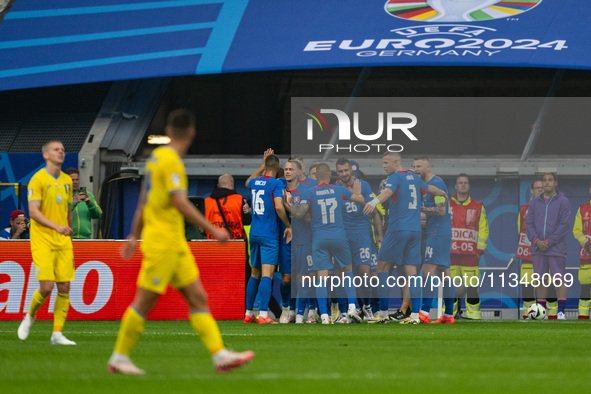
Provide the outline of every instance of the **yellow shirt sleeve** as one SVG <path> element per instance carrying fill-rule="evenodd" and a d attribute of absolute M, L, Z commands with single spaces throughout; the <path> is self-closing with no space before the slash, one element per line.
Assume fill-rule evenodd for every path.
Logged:
<path fill-rule="evenodd" d="M 169 194 L 179 191 L 187 191 L 188 185 L 187 178 L 185 172 L 184 165 L 180 159 L 176 158 L 167 157 L 166 161 L 163 166 L 164 170 L 164 186 L 166 190 Z"/>
<path fill-rule="evenodd" d="M 43 183 L 39 178 L 38 176 L 34 176 L 30 181 L 28 185 L 28 200 L 29 202 L 33 201 L 37 201 L 41 202 L 43 198 L 43 194 L 44 188 Z"/>

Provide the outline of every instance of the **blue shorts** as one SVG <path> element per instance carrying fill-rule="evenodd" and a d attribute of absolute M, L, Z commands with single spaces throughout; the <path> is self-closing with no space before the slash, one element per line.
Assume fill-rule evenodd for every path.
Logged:
<path fill-rule="evenodd" d="M 322 239 L 318 240 L 313 240 L 312 248 L 313 252 L 313 266 L 315 271 L 324 270 L 331 270 L 337 268 L 342 268 L 352 264 L 352 259 L 349 244 L 346 239 L 335 239 L 331 240 Z"/>
<path fill-rule="evenodd" d="M 378 259 L 377 257 L 378 253 L 377 252 L 377 248 L 376 244 L 372 242 L 372 249 L 370 267 L 370 272 L 377 272 L 377 263 Z"/>
<path fill-rule="evenodd" d="M 347 234 L 347 239 L 349 243 L 352 257 L 352 262 L 354 270 L 361 265 L 371 265 L 371 260 L 372 244 L 371 237 L 369 233 L 360 233 L 356 234 Z"/>
<path fill-rule="evenodd" d="M 313 269 L 312 248 L 312 244 L 301 245 L 297 245 L 293 244 L 292 247 L 292 256 L 293 266 L 296 273 L 300 275 L 306 275 L 311 273 L 315 270 Z"/>
<path fill-rule="evenodd" d="M 424 257 L 424 264 L 433 264 L 445 268 L 450 268 L 450 257 L 452 241 L 451 238 L 451 234 L 448 236 L 427 236 L 426 247 Z"/>
<path fill-rule="evenodd" d="M 283 274 L 291 274 L 291 266 L 292 268 L 291 259 L 291 248 L 292 248 L 291 244 L 286 244 L 280 243 L 279 250 L 279 272 Z"/>
<path fill-rule="evenodd" d="M 252 235 L 250 236 L 250 249 L 251 267 L 261 267 L 262 264 L 276 265 L 278 264 L 279 248 L 279 240 L 274 238 Z"/>
<path fill-rule="evenodd" d="M 399 265 L 413 265 L 417 266 L 421 264 L 421 250 L 420 246 L 421 242 L 421 231 L 397 231 L 395 232 L 387 232 L 382 243 L 378 256 L 378 261 L 393 263 Z"/>

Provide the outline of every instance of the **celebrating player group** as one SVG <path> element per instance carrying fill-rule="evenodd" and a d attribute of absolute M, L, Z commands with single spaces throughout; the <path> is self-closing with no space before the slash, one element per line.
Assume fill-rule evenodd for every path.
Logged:
<path fill-rule="evenodd" d="M 254 271 L 247 285 L 245 323 L 277 324 L 268 314 L 272 274 L 278 268 L 282 275 L 281 294 L 283 310 L 279 322 L 302 324 L 307 310 L 307 323 L 337 324 L 362 322 L 384 323 L 399 319 L 402 324 L 430 323 L 429 314 L 434 295 L 415 280 L 422 274 L 418 271 L 422 264 L 421 239 L 422 226 L 429 230 L 423 272 L 427 278 L 437 275 L 450 275 L 451 219 L 447 190 L 443 181 L 431 173 L 428 157 L 415 159 L 415 172 L 403 170 L 399 153 L 386 152 L 382 158 L 383 167 L 388 177 L 383 190 L 376 197 L 368 183 L 361 179 L 357 163 L 340 157 L 334 169 L 338 181 L 331 185 L 332 171 L 327 163 L 314 165 L 314 179 L 305 176 L 305 165 L 301 157 L 291 157 L 285 165 L 285 182 L 275 179 L 279 166 L 279 159 L 269 149 L 265 154 L 264 163 L 248 180 L 247 185 L 252 191 L 251 263 Z M 408 281 L 402 292 L 409 311 L 388 315 L 390 295 L 389 278 L 395 267 Z M 434 323 L 453 323 L 455 290 L 449 285 L 445 289 L 446 313 Z M 382 204 L 388 208 L 387 231 L 383 235 Z M 254 305 L 258 294 L 260 315 L 255 316 Z M 375 286 L 355 286 L 354 283 L 367 283 L 368 276 Z M 339 278 L 339 286 L 327 286 L 335 277 Z M 290 253 L 284 252 L 285 248 L 291 249 Z"/>

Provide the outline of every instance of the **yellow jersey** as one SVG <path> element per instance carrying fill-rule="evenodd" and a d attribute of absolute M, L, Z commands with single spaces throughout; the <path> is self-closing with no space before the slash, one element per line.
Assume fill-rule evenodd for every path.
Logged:
<path fill-rule="evenodd" d="M 33 175 L 28 185 L 28 202 L 36 201 L 40 202 L 40 211 L 46 218 L 59 225 L 65 226 L 69 226 L 68 219 L 68 214 L 70 211 L 70 204 L 73 198 L 72 181 L 71 177 L 62 171 L 57 179 L 51 175 L 43 168 Z M 44 226 L 31 219 L 30 231 L 31 249 L 43 248 L 60 249 L 67 247 L 72 248 L 71 237 L 62 235 L 53 229 Z"/>
<path fill-rule="evenodd" d="M 144 188 L 146 195 L 146 199 L 143 212 L 142 250 L 176 250 L 186 247 L 186 241 L 183 215 L 173 205 L 171 194 L 177 192 L 187 192 L 188 183 L 183 162 L 177 152 L 168 146 L 156 148 L 146 163 L 145 171 Z"/>

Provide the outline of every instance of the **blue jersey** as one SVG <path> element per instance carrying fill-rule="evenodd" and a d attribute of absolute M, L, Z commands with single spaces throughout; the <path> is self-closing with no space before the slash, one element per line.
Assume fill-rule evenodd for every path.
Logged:
<path fill-rule="evenodd" d="M 349 199 L 353 194 L 350 190 L 338 185 L 330 185 L 323 183 L 302 193 L 302 198 L 308 202 L 312 211 L 312 218 L 311 225 L 314 241 L 322 239 L 346 239 L 346 235 L 343 222 L 342 207 L 345 199 Z"/>
<path fill-rule="evenodd" d="M 294 218 L 292 222 L 292 243 L 296 245 L 310 245 L 312 241 L 312 234 L 310 224 L 305 218 L 299 219 Z M 305 184 L 299 183 L 297 187 L 290 191 L 292 198 L 292 205 L 295 206 L 300 205 L 302 198 L 302 194 L 305 190 L 309 190 L 311 188 Z"/>
<path fill-rule="evenodd" d="M 274 197 L 283 197 L 283 188 L 281 182 L 272 177 L 266 176 L 250 179 L 248 186 L 252 192 L 252 220 L 250 234 L 253 235 L 273 238 L 278 240 L 279 234 L 279 226 L 274 204 Z"/>
<path fill-rule="evenodd" d="M 425 193 L 429 186 L 415 174 L 408 171 L 399 171 L 389 176 L 385 187 L 392 190 L 393 194 L 390 201 L 388 228 L 388 232 L 401 231 L 421 231 L 421 195 Z"/>
<path fill-rule="evenodd" d="M 318 182 L 315 180 L 309 177 L 306 177 L 304 180 L 300 181 L 299 182 L 299 183 L 312 188 L 318 186 Z"/>
<path fill-rule="evenodd" d="M 280 234 L 279 232 L 280 238 L 280 244 L 283 245 L 290 247 L 291 244 L 286 244 L 286 239 L 283 235 L 286 229 L 286 227 L 282 220 L 281 220 L 278 215 L 277 217 L 279 228 Z M 281 184 L 283 190 L 287 189 L 287 182 L 285 178 L 279 178 L 278 180 Z M 291 225 L 291 218 L 288 214 L 288 220 Z"/>
<path fill-rule="evenodd" d="M 371 221 L 368 215 L 363 214 L 363 207 L 359 204 L 346 200 L 343 205 L 343 220 L 345 228 L 347 234 L 371 233 Z M 366 182 L 360 180 L 361 186 L 361 193 L 365 200 L 366 203 L 373 199 L 373 194 L 370 185 Z M 346 186 L 342 185 L 350 190 L 354 186 Z"/>
<path fill-rule="evenodd" d="M 446 199 L 446 213 L 443 217 L 431 215 L 426 215 L 426 228 L 428 236 L 441 235 L 452 235 L 451 226 L 451 211 L 449 201 Z M 426 185 L 432 185 L 442 190 L 449 195 L 445 182 L 440 178 L 434 175 Z M 434 199 L 439 198 L 443 200 L 443 197 L 434 197 L 428 194 L 423 199 L 423 205 L 426 207 L 435 207 L 436 203 Z"/>

